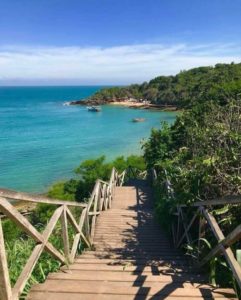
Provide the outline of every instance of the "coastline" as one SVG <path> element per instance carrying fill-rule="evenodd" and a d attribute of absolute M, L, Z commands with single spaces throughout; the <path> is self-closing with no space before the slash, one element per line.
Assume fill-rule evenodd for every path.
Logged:
<path fill-rule="evenodd" d="M 33 193 L 44 193 L 52 183 L 70 178 L 74 169 L 78 166 L 81 161 L 97 157 L 103 154 L 111 159 L 122 155 L 126 156 L 141 153 L 140 140 L 148 138 L 152 128 L 159 128 L 161 119 L 173 123 L 176 118 L 176 112 L 170 113 L 153 109 L 132 109 L 122 106 L 105 104 L 101 113 L 97 114 L 89 113 L 85 106 L 80 105 L 74 106 L 63 106 L 72 100 L 88 99 L 93 92 L 93 88 L 88 89 L 80 87 L 45 87 L 31 88 L 25 87 L 23 88 L 10 88 L 2 91 L 3 99 L 0 104 L 0 111 L 3 123 L 1 140 L 2 158 L 5 162 L 2 166 L 0 177 L 1 186 L 6 188 Z M 145 118 L 147 122 L 135 124 L 131 122 L 135 118 Z M 16 175 L 16 166 L 10 162 L 16 161 L 19 171 Z M 31 129 L 29 126 L 31 121 Z"/>
<path fill-rule="evenodd" d="M 114 101 L 107 104 L 109 105 L 113 105 L 120 106 L 137 109 L 152 109 L 164 111 L 178 111 L 178 108 L 175 106 L 169 106 L 159 105 L 148 103 L 137 102 L 131 101 Z"/>
<path fill-rule="evenodd" d="M 160 105 L 156 104 L 139 102 L 135 101 L 125 100 L 117 100 L 119 101 L 113 100 L 106 101 L 104 100 L 77 100 L 75 101 L 71 101 L 67 103 L 64 103 L 64 105 L 73 105 L 90 106 L 111 105 L 116 106 L 120 106 L 128 108 L 139 109 L 156 110 L 170 112 L 176 112 L 181 110 L 176 106 L 168 105 Z"/>

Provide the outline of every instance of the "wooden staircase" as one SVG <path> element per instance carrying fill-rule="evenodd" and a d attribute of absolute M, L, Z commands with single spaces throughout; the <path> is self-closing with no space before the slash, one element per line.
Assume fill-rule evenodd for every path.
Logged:
<path fill-rule="evenodd" d="M 75 259 L 74 263 L 67 267 L 63 267 L 58 273 L 50 274 L 45 283 L 33 286 L 27 299 L 36 300 L 75 300 L 79 299 L 90 300 L 126 300 L 133 299 L 137 300 L 152 299 L 165 299 L 169 298 L 173 300 L 200 299 L 237 299 L 232 289 L 215 288 L 207 284 L 207 278 L 202 274 L 197 273 L 192 267 L 188 259 L 171 245 L 168 238 L 155 221 L 153 213 L 151 189 L 144 180 L 133 180 L 129 186 L 116 187 L 111 210 L 103 211 L 98 218 L 94 238 L 94 250 L 88 250 Z"/>

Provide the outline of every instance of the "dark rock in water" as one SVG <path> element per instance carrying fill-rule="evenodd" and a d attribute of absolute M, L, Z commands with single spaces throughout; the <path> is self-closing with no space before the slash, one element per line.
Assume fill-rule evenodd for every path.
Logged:
<path fill-rule="evenodd" d="M 98 99 L 99 100 L 92 99 L 88 99 L 90 100 L 78 100 L 69 102 L 69 105 L 76 105 L 91 106 L 97 106 L 102 105 L 108 103 L 107 101 Z"/>
<path fill-rule="evenodd" d="M 88 105 L 87 101 L 88 102 L 87 100 L 75 100 L 77 101 L 73 101 L 69 102 L 69 105 Z"/>

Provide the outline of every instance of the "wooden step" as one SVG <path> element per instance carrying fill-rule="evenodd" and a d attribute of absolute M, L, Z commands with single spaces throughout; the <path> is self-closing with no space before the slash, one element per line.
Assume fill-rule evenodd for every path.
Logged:
<path fill-rule="evenodd" d="M 154 247 L 130 243 L 124 243 L 110 244 L 106 243 L 102 242 L 104 243 L 98 243 L 93 245 L 96 251 L 110 251 L 115 250 L 117 251 L 124 248 L 124 247 L 128 248 L 128 249 L 133 252 L 134 250 L 136 253 L 141 252 L 151 253 L 155 253 L 161 255 L 161 254 L 163 250 L 166 254 L 167 253 L 169 248 L 168 247 L 164 247 L 152 246 Z"/>
<path fill-rule="evenodd" d="M 131 251 L 120 249 L 122 250 L 114 251 L 84 251 L 82 255 L 82 256 L 108 258 L 118 258 L 122 257 L 123 259 L 127 258 L 138 259 L 142 258 L 149 259 L 177 259 L 182 259 L 188 256 L 181 255 L 180 252 L 175 251 L 159 252 L 161 251 L 155 252 L 153 251 L 149 253 L 138 251 Z"/>
<path fill-rule="evenodd" d="M 98 294 L 123 295 L 138 295 L 153 296 L 155 295 L 161 297 L 165 296 L 172 297 L 191 297 L 202 298 L 204 297 L 212 299 L 214 297 L 222 299 L 223 298 L 231 297 L 235 298 L 236 297 L 231 289 L 216 289 L 208 287 L 205 285 L 198 288 L 192 286 L 191 284 L 187 283 L 184 287 L 180 287 L 180 284 L 176 283 L 170 284 L 172 285 L 167 285 L 160 283 L 151 282 L 146 285 L 141 287 L 129 286 L 129 283 L 127 284 L 123 282 L 94 282 L 90 285 L 87 281 L 73 281 L 58 279 L 60 280 L 47 280 L 45 284 L 41 284 L 35 285 L 32 289 L 32 291 L 40 292 L 41 291 L 45 293 L 54 292 L 68 293 L 91 294 L 93 295 Z"/>
<path fill-rule="evenodd" d="M 153 244 L 153 246 L 164 247 L 168 247 L 170 250 L 171 246 L 171 243 L 169 242 L 156 239 L 151 239 L 153 240 L 148 239 L 136 238 L 135 237 L 131 238 L 127 236 L 121 234 L 117 235 L 116 233 L 116 237 L 111 237 L 107 238 L 107 236 L 105 241 L 102 237 L 94 237 L 94 241 L 100 242 L 104 242 L 107 241 L 112 243 L 116 243 L 117 241 L 125 239 L 124 241 L 127 243 L 136 242 L 138 242 L 139 244 L 148 245 L 150 248 Z"/>
<path fill-rule="evenodd" d="M 107 214 L 99 216 L 98 220 L 109 222 L 112 220 L 116 221 L 117 219 L 119 222 L 124 221 L 134 221 L 142 223 L 152 222 L 156 222 L 152 214 L 148 213 L 144 214 L 139 214 L 135 213 L 127 215 L 119 213 L 120 214 L 116 213 L 117 214 L 111 214 L 107 215 Z"/>
<path fill-rule="evenodd" d="M 142 282 L 165 282 L 169 283 L 174 282 L 193 282 L 200 283 L 207 282 L 207 278 L 201 274 L 190 274 L 192 273 L 184 274 L 179 274 L 171 275 L 163 273 L 159 275 L 148 274 L 134 275 L 129 272 L 113 272 L 99 271 L 97 272 L 89 270 L 81 271 L 83 270 L 70 270 L 68 269 L 63 272 L 55 273 L 48 274 L 48 278 L 53 279 L 79 280 L 96 281 L 100 280 L 101 281 L 119 281 Z"/>
<path fill-rule="evenodd" d="M 167 299 L 167 297 L 152 296 L 140 295 L 136 296 L 132 295 L 123 295 L 101 294 L 88 294 L 70 293 L 56 292 L 52 293 L 46 292 L 37 292 L 33 291 L 30 296 L 29 294 L 28 300 L 83 300 L 136 300 L 156 300 Z M 175 296 L 171 296 L 167 296 L 172 300 L 189 300 L 204 299 L 203 297 L 199 297 L 188 295 L 183 296 L 185 297 Z M 226 298 L 224 297 L 221 299 L 238 300 L 237 298 L 232 297 Z M 207 297 L 204 298 L 206 299 L 210 299 L 215 300 L 221 298 L 211 297 L 213 298 Z"/>
<path fill-rule="evenodd" d="M 149 216 L 154 217 L 153 214 L 153 210 L 152 208 L 148 209 L 140 208 L 142 209 L 135 208 L 137 209 L 132 208 L 126 209 L 116 209 L 112 207 L 112 209 L 111 210 L 103 211 L 99 218 L 110 216 L 115 216 L 113 215 L 120 217 L 131 216 L 135 215 L 136 216 Z"/>
<path fill-rule="evenodd" d="M 162 235 L 158 229 L 155 225 L 143 227 L 141 230 L 140 227 L 141 226 L 128 224 L 123 225 L 117 224 L 111 223 L 113 224 L 107 225 L 101 224 L 97 224 L 96 231 L 97 232 L 99 232 L 101 229 L 101 232 L 107 234 L 114 230 L 117 231 L 117 228 L 119 231 L 123 231 L 123 233 L 129 233 L 135 235 L 147 235 L 148 233 L 153 236 L 159 237 L 160 239 L 163 237 L 167 238 L 165 237 L 167 236 Z"/>
<path fill-rule="evenodd" d="M 97 288 L 101 288 L 101 285 L 106 285 L 110 287 L 111 290 L 112 288 L 121 289 L 122 287 L 129 288 L 133 288 L 131 287 L 137 288 L 141 287 L 142 288 L 151 288 L 157 291 L 162 290 L 167 284 L 167 282 L 157 282 L 155 281 L 151 282 L 151 281 L 147 282 L 143 281 L 144 282 L 135 282 L 134 286 L 132 281 L 117 281 L 109 280 L 111 281 L 105 280 L 91 280 L 91 284 Z M 66 278 L 49 277 L 49 282 L 53 282 L 57 284 L 58 283 L 68 285 L 73 283 L 71 282 L 73 282 L 84 290 L 88 288 L 88 286 L 90 286 L 86 280 L 81 280 L 77 279 L 73 280 L 71 277 L 67 278 Z M 183 288 L 190 289 L 190 290 L 198 288 L 207 289 L 215 289 L 208 285 L 191 282 L 171 281 L 169 284 L 174 288 Z M 40 286 L 42 286 L 41 283 Z M 45 287 L 48 288 L 48 286 Z"/>
<path fill-rule="evenodd" d="M 146 243 L 142 243 L 138 241 L 112 241 L 114 242 L 108 241 L 104 241 L 95 241 L 93 245 L 96 249 L 100 247 L 107 246 L 109 246 L 113 248 L 126 247 L 132 248 L 132 249 L 137 247 L 140 249 L 152 250 L 156 250 L 156 248 L 160 252 L 163 250 L 168 250 L 170 249 L 170 245 L 165 245 L 154 243 L 153 245 L 149 245 L 151 244 L 147 242 Z"/>
<path fill-rule="evenodd" d="M 156 274 L 158 275 L 163 272 L 169 272 L 170 274 L 179 273 L 185 273 L 189 272 L 193 269 L 192 268 L 187 266 L 184 267 L 176 266 L 177 267 L 164 265 L 162 266 L 140 266 L 142 265 L 134 266 L 129 264 L 123 265 L 116 265 L 96 264 L 97 265 L 89 264 L 79 264 L 76 263 L 72 264 L 68 267 L 64 267 L 61 269 L 66 270 L 66 269 L 73 270 L 90 270 L 103 271 L 120 272 L 149 273 Z"/>
<path fill-rule="evenodd" d="M 114 240 L 127 239 L 131 241 L 133 240 L 135 241 L 152 242 L 157 241 L 155 242 L 165 244 L 170 246 L 171 244 L 169 240 L 165 238 L 161 238 L 154 235 L 135 235 L 127 233 L 123 233 L 118 236 L 116 234 L 112 233 L 106 233 L 96 232 L 94 238 L 94 240 L 103 239 L 110 240 Z"/>
<path fill-rule="evenodd" d="M 75 259 L 75 262 L 80 263 L 80 262 L 91 263 L 116 263 L 120 262 L 127 263 L 129 262 L 133 264 L 141 264 L 139 265 L 148 264 L 162 264 L 166 262 L 167 263 L 173 263 L 173 264 L 182 262 L 187 264 L 192 262 L 188 259 L 184 257 L 177 259 L 164 259 L 166 260 L 160 259 L 151 259 L 153 260 L 142 258 L 137 259 L 125 258 L 127 259 L 121 258 L 107 258 L 101 257 L 101 258 L 94 256 L 96 257 L 90 257 L 82 255 Z"/>
<path fill-rule="evenodd" d="M 185 266 L 191 266 L 189 262 L 188 261 L 180 260 L 172 260 L 166 261 L 168 260 L 156 261 L 148 261 L 144 259 L 135 260 L 131 259 L 127 260 L 119 259 L 120 260 L 114 259 L 96 259 L 81 258 L 81 257 L 77 259 L 76 258 L 75 263 L 80 264 L 92 264 L 96 265 L 96 264 L 115 265 L 119 265 L 124 266 L 128 265 L 139 266 Z"/>
<path fill-rule="evenodd" d="M 136 181 L 138 186 L 120 187 L 116 188 L 111 210 L 105 211 L 97 218 L 94 240 L 93 250 L 85 250 L 71 265 L 62 267 L 58 273 L 49 274 L 45 283 L 33 286 L 27 300 L 158 300 L 169 299 L 173 300 L 230 299 L 237 300 L 235 293 L 232 289 L 222 289 L 209 286 L 207 278 L 191 266 L 189 257 L 184 255 L 172 246 L 166 234 L 155 221 L 152 209 L 151 193 L 150 189 L 139 185 L 140 181 Z"/>
<path fill-rule="evenodd" d="M 154 249 L 155 246 L 156 247 L 160 248 L 158 249 L 163 249 L 167 248 L 169 249 L 171 248 L 171 244 L 167 242 L 157 241 L 150 240 L 146 239 L 131 239 L 127 237 L 123 236 L 121 236 L 117 238 L 110 238 L 95 237 L 94 240 L 94 244 L 102 243 L 115 244 L 122 243 L 125 245 L 139 245 L 145 247 L 151 247 L 152 244 Z"/>
<path fill-rule="evenodd" d="M 140 225 L 136 224 L 120 224 L 116 223 L 106 224 L 97 223 L 97 229 L 101 229 L 104 230 L 105 228 L 106 232 L 108 232 L 114 229 L 128 230 L 130 232 L 137 233 L 135 234 L 140 233 L 144 232 L 144 233 L 148 232 L 153 234 L 153 233 L 157 235 L 161 233 L 160 232 L 156 226 L 157 225 L 151 224 L 153 225 L 148 225 L 142 226 L 144 227 L 140 229 Z M 133 231 L 130 231 L 131 230 Z"/>
<path fill-rule="evenodd" d="M 170 243 L 163 243 L 162 241 L 144 240 L 135 239 L 131 239 L 124 237 L 120 237 L 115 239 L 113 238 L 106 238 L 104 239 L 100 237 L 99 238 L 95 237 L 94 240 L 94 244 L 101 244 L 106 243 L 116 245 L 114 244 L 133 245 L 137 245 L 139 246 L 151 248 L 151 246 L 156 247 L 160 249 L 170 249 L 171 247 Z"/>
<path fill-rule="evenodd" d="M 95 243 L 104 243 L 114 244 L 123 243 L 124 245 L 131 244 L 139 244 L 145 247 L 151 248 L 158 247 L 159 249 L 166 248 L 170 249 L 171 246 L 170 243 L 156 240 L 153 241 L 141 239 L 142 240 L 138 239 L 133 238 L 133 239 L 122 237 L 121 236 L 118 238 L 109 238 L 105 240 L 104 240 L 101 238 L 94 238 Z M 123 240 L 124 238 L 124 242 Z"/>
<path fill-rule="evenodd" d="M 155 260 L 160 261 L 177 261 L 181 260 L 182 261 L 186 259 L 186 260 L 190 260 L 189 256 L 185 258 L 185 256 L 168 255 L 168 254 L 160 256 L 160 255 L 153 256 L 141 255 L 125 255 L 109 253 L 105 254 L 101 254 L 97 255 L 91 254 L 86 253 L 81 255 L 81 258 L 86 259 L 86 258 L 89 259 L 95 258 L 100 259 L 115 259 L 120 260 L 118 259 L 127 260 L 144 260 L 147 262 Z"/>

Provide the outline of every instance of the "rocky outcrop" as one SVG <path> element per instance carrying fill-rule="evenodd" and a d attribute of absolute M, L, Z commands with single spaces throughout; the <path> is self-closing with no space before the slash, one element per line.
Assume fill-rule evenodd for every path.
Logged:
<path fill-rule="evenodd" d="M 69 105 L 77 105 L 90 106 L 94 106 L 107 104 L 113 102 L 113 100 L 110 100 L 106 101 L 108 100 L 94 99 L 89 99 L 85 100 L 78 100 L 69 102 Z"/>

